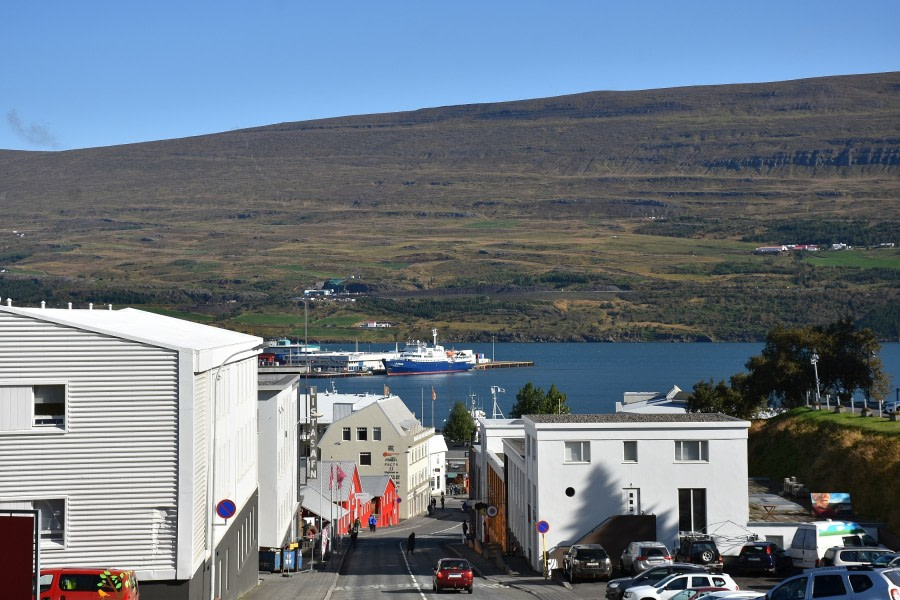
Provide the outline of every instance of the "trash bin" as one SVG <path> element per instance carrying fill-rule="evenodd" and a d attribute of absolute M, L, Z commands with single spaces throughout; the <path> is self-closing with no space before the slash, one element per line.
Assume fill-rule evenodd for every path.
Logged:
<path fill-rule="evenodd" d="M 262 571 L 277 572 L 281 571 L 282 558 L 281 549 L 260 549 L 259 554 L 259 570 Z"/>
<path fill-rule="evenodd" d="M 284 571 L 296 571 L 296 550 L 283 549 L 282 554 L 283 567 Z"/>

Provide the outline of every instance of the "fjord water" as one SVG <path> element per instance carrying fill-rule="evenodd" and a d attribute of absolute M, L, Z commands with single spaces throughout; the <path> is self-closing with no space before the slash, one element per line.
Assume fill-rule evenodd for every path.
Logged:
<path fill-rule="evenodd" d="M 491 369 L 440 375 L 347 377 L 330 380 L 326 378 L 310 379 L 309 384 L 323 390 L 334 385 L 339 392 L 382 394 L 385 386 L 402 398 L 407 406 L 428 426 L 434 425 L 440 428 L 454 403 L 459 400 L 469 406 L 474 395 L 476 405 L 491 416 L 491 385 L 503 388 L 506 392 L 497 394 L 500 409 L 507 417 L 518 390 L 529 382 L 546 390 L 553 384 L 566 395 L 572 414 L 615 413 L 615 403 L 622 401 L 624 392 L 668 392 L 675 385 L 688 392 L 699 381 L 712 379 L 714 383 L 746 370 L 745 363 L 764 348 L 762 343 L 537 343 L 442 343 L 448 348 L 471 349 L 497 361 L 534 361 L 534 367 Z M 883 344 L 879 356 L 891 383 L 891 399 L 900 383 L 900 343 Z M 359 351 L 393 350 L 394 344 L 359 344 Z M 323 345 L 327 349 L 356 350 L 352 345 Z M 432 406 L 432 386 L 437 397 Z M 813 374 L 810 366 L 811 390 Z"/>

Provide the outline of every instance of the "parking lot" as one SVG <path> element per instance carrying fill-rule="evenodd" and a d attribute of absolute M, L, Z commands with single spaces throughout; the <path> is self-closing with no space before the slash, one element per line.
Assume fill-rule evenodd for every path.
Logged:
<path fill-rule="evenodd" d="M 738 584 L 742 590 L 748 590 L 761 592 L 765 593 L 792 574 L 786 573 L 779 576 L 742 576 L 729 573 Z M 572 591 L 581 598 L 593 600 L 605 600 L 606 582 L 600 581 L 596 582 L 586 581 L 580 581 L 570 586 Z"/>

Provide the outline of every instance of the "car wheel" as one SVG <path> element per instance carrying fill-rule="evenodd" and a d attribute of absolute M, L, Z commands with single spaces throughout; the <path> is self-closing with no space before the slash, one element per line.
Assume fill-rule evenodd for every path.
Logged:
<path fill-rule="evenodd" d="M 468 589 L 468 593 L 471 594 L 473 594 L 473 587 L 469 587 Z"/>
<path fill-rule="evenodd" d="M 700 558 L 704 561 L 702 562 L 708 563 L 712 561 L 714 556 L 712 552 L 708 550 L 705 551 L 700 554 Z"/>

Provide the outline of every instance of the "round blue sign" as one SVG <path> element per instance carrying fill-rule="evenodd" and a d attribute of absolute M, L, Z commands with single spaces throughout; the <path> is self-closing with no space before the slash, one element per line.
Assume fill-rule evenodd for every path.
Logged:
<path fill-rule="evenodd" d="M 542 520 L 537 523 L 536 528 L 539 533 L 544 534 L 548 532 L 550 527 L 548 523 Z"/>
<path fill-rule="evenodd" d="M 232 517 L 236 514 L 236 505 L 232 500 L 226 499 L 219 502 L 216 507 L 216 512 L 218 516 L 224 519 L 228 519 Z"/>

